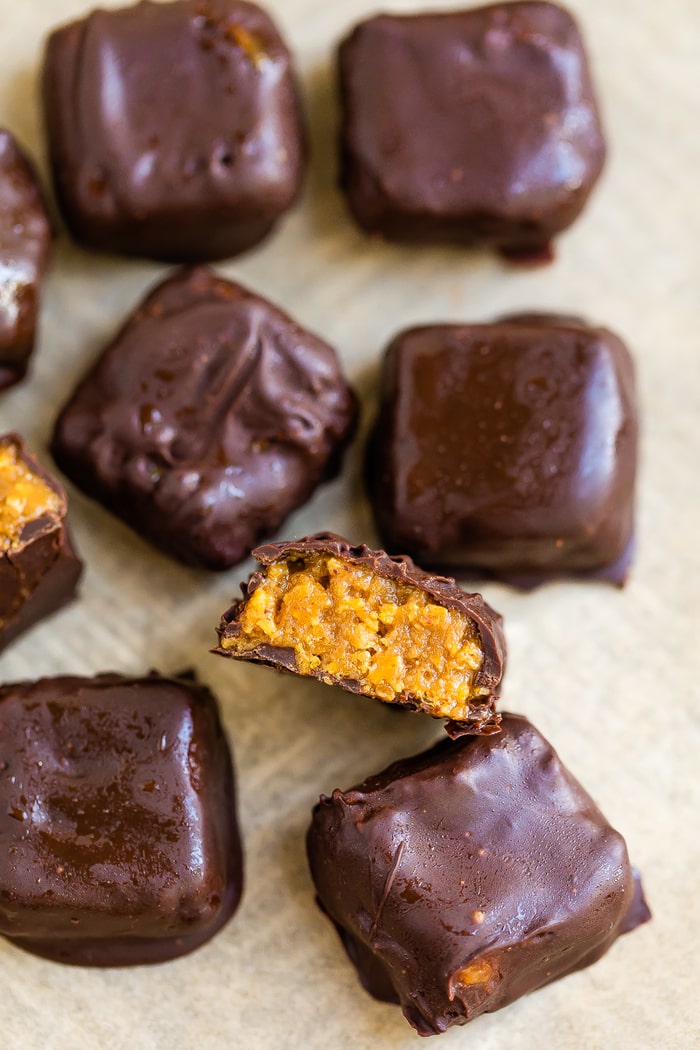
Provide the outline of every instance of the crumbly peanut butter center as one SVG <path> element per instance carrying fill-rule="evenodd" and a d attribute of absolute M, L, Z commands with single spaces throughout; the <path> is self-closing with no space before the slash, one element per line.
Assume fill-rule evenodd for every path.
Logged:
<path fill-rule="evenodd" d="M 9 552 L 18 546 L 23 529 L 26 524 L 46 514 L 53 513 L 60 513 L 62 501 L 59 495 L 40 477 L 31 471 L 22 460 L 15 445 L 11 443 L 1 443 L 0 448 L 0 551 Z"/>
<path fill-rule="evenodd" d="M 358 681 L 362 690 L 390 703 L 404 694 L 434 716 L 460 720 L 469 717 L 469 701 L 479 692 L 473 682 L 484 658 L 474 626 L 465 613 L 436 604 L 430 595 L 409 584 L 380 577 L 367 568 L 324 554 L 314 554 L 273 564 L 240 614 L 241 635 L 222 639 L 222 647 L 244 653 L 262 644 L 294 649 L 298 673 L 336 676 Z"/>

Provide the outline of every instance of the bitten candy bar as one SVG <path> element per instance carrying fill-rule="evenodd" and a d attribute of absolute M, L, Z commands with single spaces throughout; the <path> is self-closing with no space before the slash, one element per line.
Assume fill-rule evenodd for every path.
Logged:
<path fill-rule="evenodd" d="M 340 47 L 340 82 L 344 116 L 342 134 L 342 182 L 355 218 L 364 229 L 397 241 L 422 242 L 486 243 L 514 256 L 548 257 L 550 240 L 574 221 L 583 208 L 603 167 L 605 147 L 582 39 L 570 13 L 549 2 L 500 3 L 470 10 L 412 16 L 381 15 L 360 23 Z"/>
<path fill-rule="evenodd" d="M 226 569 L 245 558 L 259 539 L 274 532 L 290 512 L 304 503 L 320 483 L 337 474 L 344 450 L 356 430 L 357 404 L 332 348 L 298 325 L 269 302 L 203 268 L 179 270 L 151 292 L 78 387 L 57 422 L 51 448 L 58 464 L 80 488 L 114 512 L 154 545 L 185 562 L 216 570 Z"/>
<path fill-rule="evenodd" d="M 434 717 L 451 719 L 450 732 L 497 733 L 499 718 L 494 712 L 494 695 L 503 674 L 506 648 L 499 615 L 477 594 L 467 594 L 452 580 L 424 573 L 408 557 L 396 557 L 361 546 L 353 546 L 334 534 L 320 534 L 299 540 L 263 546 L 252 552 L 262 567 L 243 587 L 244 599 L 224 614 L 219 631 L 218 654 L 266 665 L 337 685 L 351 692 L 425 711 Z"/>
<path fill-rule="evenodd" d="M 367 454 L 369 490 L 379 530 L 387 547 L 407 551 L 422 564 L 474 578 L 495 577 L 526 588 L 558 576 L 598 577 L 622 585 L 632 559 L 638 423 L 632 358 L 614 333 L 573 318 L 535 314 L 510 317 L 491 325 L 437 325 L 407 330 L 395 338 L 385 356 L 380 411 Z"/>
<path fill-rule="evenodd" d="M 60 486 L 25 449 L 21 438 L 14 433 L 0 437 L 0 651 L 25 630 L 47 617 L 74 598 L 82 566 L 73 549 L 65 520 L 67 509 L 65 493 Z"/>
<path fill-rule="evenodd" d="M 248 249 L 265 237 L 299 194 L 304 164 L 303 124 L 289 52 L 272 20 L 256 5 L 235 0 L 180 0 L 164 4 L 144 2 L 118 10 L 98 10 L 53 32 L 47 44 L 43 75 L 44 112 L 56 193 L 67 224 L 77 241 L 95 249 L 178 262 L 196 262 L 228 257 Z"/>
<path fill-rule="evenodd" d="M 0 391 L 22 380 L 26 373 L 35 341 L 40 301 L 40 285 L 48 263 L 52 236 L 51 226 L 36 172 L 9 132 L 0 129 Z"/>
<path fill-rule="evenodd" d="M 407 1019 L 421 1035 L 435 1034 L 511 1003 L 520 996 L 598 960 L 619 936 L 651 918 L 638 879 L 630 866 L 626 846 L 539 732 L 521 716 L 503 715 L 501 734 L 442 742 L 428 752 L 397 763 L 349 791 L 320 797 L 308 835 L 308 856 L 320 903 L 335 925 L 367 991 L 379 999 L 400 1004 Z"/>
<path fill-rule="evenodd" d="M 160 962 L 187 953 L 212 937 L 235 912 L 242 889 L 242 855 L 236 820 L 232 763 L 212 694 L 192 679 L 132 678 L 107 673 L 93 679 L 64 677 L 0 686 L 0 933 L 28 951 L 61 962 L 99 967 Z"/>

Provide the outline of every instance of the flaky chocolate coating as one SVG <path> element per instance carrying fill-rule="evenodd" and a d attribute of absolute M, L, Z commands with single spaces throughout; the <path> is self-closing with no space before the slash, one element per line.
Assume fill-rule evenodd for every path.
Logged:
<path fill-rule="evenodd" d="M 11 134 L 0 128 L 0 391 L 20 382 L 25 376 L 34 346 L 39 314 L 41 283 L 48 264 L 52 238 L 51 225 L 36 171 Z"/>
<path fill-rule="evenodd" d="M 512 316 L 490 325 L 432 325 L 400 332 L 388 349 L 384 360 L 380 409 L 367 452 L 368 489 L 379 530 L 386 546 L 407 551 L 422 564 L 473 578 L 494 577 L 527 588 L 557 577 L 599 578 L 621 585 L 626 579 L 633 551 L 638 425 L 633 362 L 626 347 L 614 333 L 576 318 L 555 315 L 529 314 Z"/>
<path fill-rule="evenodd" d="M 202 267 L 177 271 L 150 293 L 75 391 L 56 423 L 51 449 L 60 467 L 81 489 L 111 510 L 157 547 L 184 562 L 223 571 L 245 558 L 258 541 L 278 529 L 285 517 L 309 498 L 318 485 L 337 473 L 345 448 L 355 432 L 357 400 L 345 381 L 334 350 L 262 298 Z"/>
<path fill-rule="evenodd" d="M 132 678 L 106 673 L 93 679 L 64 677 L 0 686 L 0 933 L 28 951 L 61 962 L 93 966 L 117 966 L 160 962 L 183 955 L 211 938 L 235 912 L 242 889 L 242 854 L 236 819 L 232 763 L 212 693 L 190 678 Z"/>
<path fill-rule="evenodd" d="M 462 590 L 454 580 L 424 572 L 407 556 L 392 556 L 381 550 L 372 550 L 363 544 L 354 546 L 342 537 L 332 533 L 319 533 L 302 539 L 269 544 L 257 548 L 251 553 L 264 568 L 252 574 L 247 583 L 242 584 L 243 600 L 237 602 L 223 615 L 218 631 L 219 639 L 238 637 L 241 632 L 239 618 L 247 601 L 265 578 L 266 567 L 286 558 L 318 552 L 329 555 L 347 563 L 366 567 L 378 576 L 417 588 L 434 599 L 437 604 L 463 613 L 471 622 L 476 630 L 484 661 L 475 676 L 474 685 L 484 691 L 482 695 L 470 705 L 470 718 L 462 722 L 448 723 L 448 731 L 458 736 L 465 732 L 489 733 L 498 731 L 499 717 L 495 712 L 495 692 L 505 671 L 506 645 L 501 616 L 486 603 L 480 594 L 470 594 Z M 219 645 L 215 652 L 220 655 L 264 665 L 297 674 L 296 658 L 293 649 L 262 645 L 246 652 L 234 652 Z M 357 680 L 312 671 L 309 676 L 360 695 L 373 696 Z M 394 701 L 410 708 L 417 705 L 410 695 L 404 695 Z"/>
<path fill-rule="evenodd" d="M 349 791 L 320 797 L 307 838 L 309 861 L 320 904 L 334 923 L 366 989 L 378 999 L 400 1003 L 407 1019 L 421 1035 L 432 1035 L 507 1005 L 524 994 L 598 960 L 619 936 L 650 918 L 638 878 L 630 866 L 626 846 L 539 732 L 521 716 L 503 715 L 501 734 L 442 742 L 428 752 L 397 763 Z"/>
<path fill-rule="evenodd" d="M 55 478 L 47 472 L 25 448 L 22 438 L 16 434 L 0 435 L 0 445 L 13 444 L 21 461 L 59 497 L 60 505 L 58 512 L 51 512 L 29 521 L 23 526 L 19 543 L 10 549 L 0 549 L 0 652 L 27 629 L 42 621 L 73 600 L 82 571 L 82 563 L 75 553 L 66 521 L 67 505 L 65 492 Z"/>
<path fill-rule="evenodd" d="M 124 9 L 94 11 L 82 19 L 53 31 L 47 43 L 43 74 L 43 100 L 50 155 L 57 196 L 68 227 L 78 242 L 95 249 L 178 262 L 198 262 L 233 256 L 260 242 L 299 195 L 304 167 L 304 132 L 290 53 L 270 17 L 258 6 L 238 0 L 181 0 L 164 4 L 145 1 Z"/>
<path fill-rule="evenodd" d="M 499 3 L 468 10 L 405 16 L 381 15 L 360 23 L 340 47 L 340 83 L 344 117 L 342 132 L 342 184 L 357 222 L 367 231 L 405 242 L 487 243 L 508 254 L 546 258 L 551 239 L 578 218 L 599 176 L 605 159 L 605 147 L 582 39 L 571 14 L 554 4 L 539 2 Z"/>

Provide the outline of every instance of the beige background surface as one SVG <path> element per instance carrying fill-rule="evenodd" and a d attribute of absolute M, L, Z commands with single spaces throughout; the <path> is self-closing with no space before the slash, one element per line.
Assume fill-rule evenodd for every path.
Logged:
<path fill-rule="evenodd" d="M 553 267 L 514 273 L 486 255 L 447 250 L 407 251 L 371 244 L 350 225 L 334 185 L 334 103 L 329 56 L 347 26 L 375 9 L 374 0 L 267 0 L 296 53 L 312 121 L 313 161 L 303 203 L 264 248 L 221 268 L 272 298 L 336 345 L 371 417 L 380 351 L 396 329 L 420 321 L 487 319 L 516 308 L 546 308 L 581 313 L 613 327 L 628 340 L 638 363 L 644 433 L 639 498 L 639 553 L 630 584 L 622 594 L 602 585 L 556 584 L 526 597 L 492 585 L 484 593 L 505 614 L 511 658 L 503 702 L 538 724 L 628 840 L 631 856 L 642 871 L 655 921 L 622 941 L 598 965 L 443 1037 L 443 1045 L 477 1050 L 690 1048 L 699 1046 L 700 752 L 698 685 L 700 678 L 700 501 L 697 488 L 700 457 L 700 203 L 700 9 L 697 0 L 573 0 L 592 53 L 611 146 L 611 164 L 580 224 L 561 240 Z M 150 969 L 93 972 L 44 963 L 0 942 L 0 1046 L 5 1050 L 211 1050 L 223 1047 L 400 1050 L 418 1045 L 398 1009 L 373 1002 L 360 988 L 332 929 L 315 908 L 302 845 L 310 808 L 320 792 L 349 784 L 432 742 L 440 727 L 328 689 L 208 656 L 214 626 L 250 564 L 217 578 L 179 567 L 154 552 L 98 507 L 71 490 L 74 536 L 88 567 L 80 602 L 18 643 L 0 659 L 0 681 L 58 673 L 174 671 L 193 664 L 220 699 L 238 764 L 241 816 L 247 854 L 247 890 L 237 917 L 210 945 L 184 960 Z M 115 327 L 166 268 L 83 253 L 62 239 L 46 289 L 42 336 L 32 379 L 0 401 L 0 429 L 19 428 L 38 452 L 43 452 L 57 408 Z M 43 36 L 53 24 L 85 11 L 84 0 L 0 0 L 0 118 L 35 155 L 43 151 L 35 86 Z M 358 541 L 375 539 L 360 487 L 358 444 L 343 476 L 288 522 L 286 536 L 331 527 Z M 405 0 L 383 7 L 405 11 L 458 5 Z"/>

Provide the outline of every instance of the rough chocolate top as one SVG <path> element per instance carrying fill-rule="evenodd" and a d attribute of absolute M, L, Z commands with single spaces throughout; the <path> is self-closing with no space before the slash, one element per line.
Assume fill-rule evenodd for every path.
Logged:
<path fill-rule="evenodd" d="M 472 706 L 473 720 L 469 723 L 455 723 L 450 726 L 450 730 L 458 734 L 463 731 L 496 732 L 498 725 L 498 716 L 494 715 L 494 693 L 500 682 L 505 669 L 506 647 L 501 616 L 486 603 L 480 594 L 470 594 L 462 590 L 453 579 L 431 574 L 422 570 L 407 556 L 392 556 L 381 550 L 373 550 L 365 545 L 353 545 L 334 533 L 320 533 L 305 538 L 260 546 L 251 552 L 264 568 L 251 575 L 247 583 L 242 584 L 243 600 L 236 603 L 223 615 L 218 632 L 220 639 L 239 636 L 241 630 L 238 618 L 246 602 L 265 578 L 265 568 L 278 561 L 284 561 L 291 557 L 319 552 L 353 564 L 365 566 L 379 576 L 417 588 L 432 597 L 436 603 L 464 613 L 476 628 L 484 662 L 475 677 L 475 685 L 484 692 Z M 215 650 L 218 654 L 263 664 L 282 670 L 297 671 L 294 650 L 267 645 L 261 645 L 250 651 L 237 653 L 220 647 Z M 352 692 L 364 693 L 362 686 L 356 681 L 326 675 L 321 672 L 314 676 Z M 399 701 L 410 707 L 414 703 L 409 695 Z"/>
<path fill-rule="evenodd" d="M 47 43 L 43 75 L 44 110 L 56 192 L 66 221 L 75 238 L 93 248 L 178 262 L 206 261 L 233 255 L 260 241 L 299 194 L 304 163 L 303 129 L 290 54 L 272 20 L 259 6 L 239 0 L 184 0 L 163 4 L 144 2 L 118 10 L 95 10 L 82 19 L 53 31 Z"/>
<path fill-rule="evenodd" d="M 418 558 L 420 563 L 479 578 L 490 576 L 531 585 L 556 576 L 601 576 L 619 584 L 625 580 L 632 549 L 638 428 L 633 363 L 625 344 L 609 330 L 557 315 L 516 315 L 490 325 L 433 325 L 405 330 L 394 339 L 385 356 L 380 410 L 366 459 L 371 500 L 384 543 Z"/>
<path fill-rule="evenodd" d="M 40 284 L 48 264 L 52 235 L 51 225 L 36 172 L 12 135 L 0 128 L 0 391 L 20 381 L 25 375 L 35 339 L 40 301 Z"/>
<path fill-rule="evenodd" d="M 257 541 L 278 529 L 285 517 L 308 499 L 317 486 L 338 471 L 343 453 L 356 428 L 357 400 L 344 378 L 334 350 L 266 300 L 202 267 L 177 271 L 150 293 L 75 391 L 58 419 L 51 448 L 58 464 L 79 487 L 105 505 L 155 545 L 183 561 L 216 570 L 226 569 L 246 557 Z"/>
<path fill-rule="evenodd" d="M 241 850 L 236 821 L 232 765 L 212 694 L 192 680 L 105 674 L 93 679 L 64 677 L 0 686 L 0 933 L 32 952 L 63 962 L 104 966 L 157 962 L 183 954 L 210 938 L 233 915 L 243 886 Z"/>
<path fill-rule="evenodd" d="M 522 717 L 504 714 L 501 734 L 442 742 L 428 752 L 397 763 L 349 791 L 320 797 L 308 835 L 308 855 L 319 901 L 336 926 L 365 987 L 378 998 L 400 1003 L 407 1020 L 423 1035 L 435 1034 L 506 1005 L 520 996 L 598 959 L 620 935 L 650 918 L 624 843 L 538 731 Z"/>

